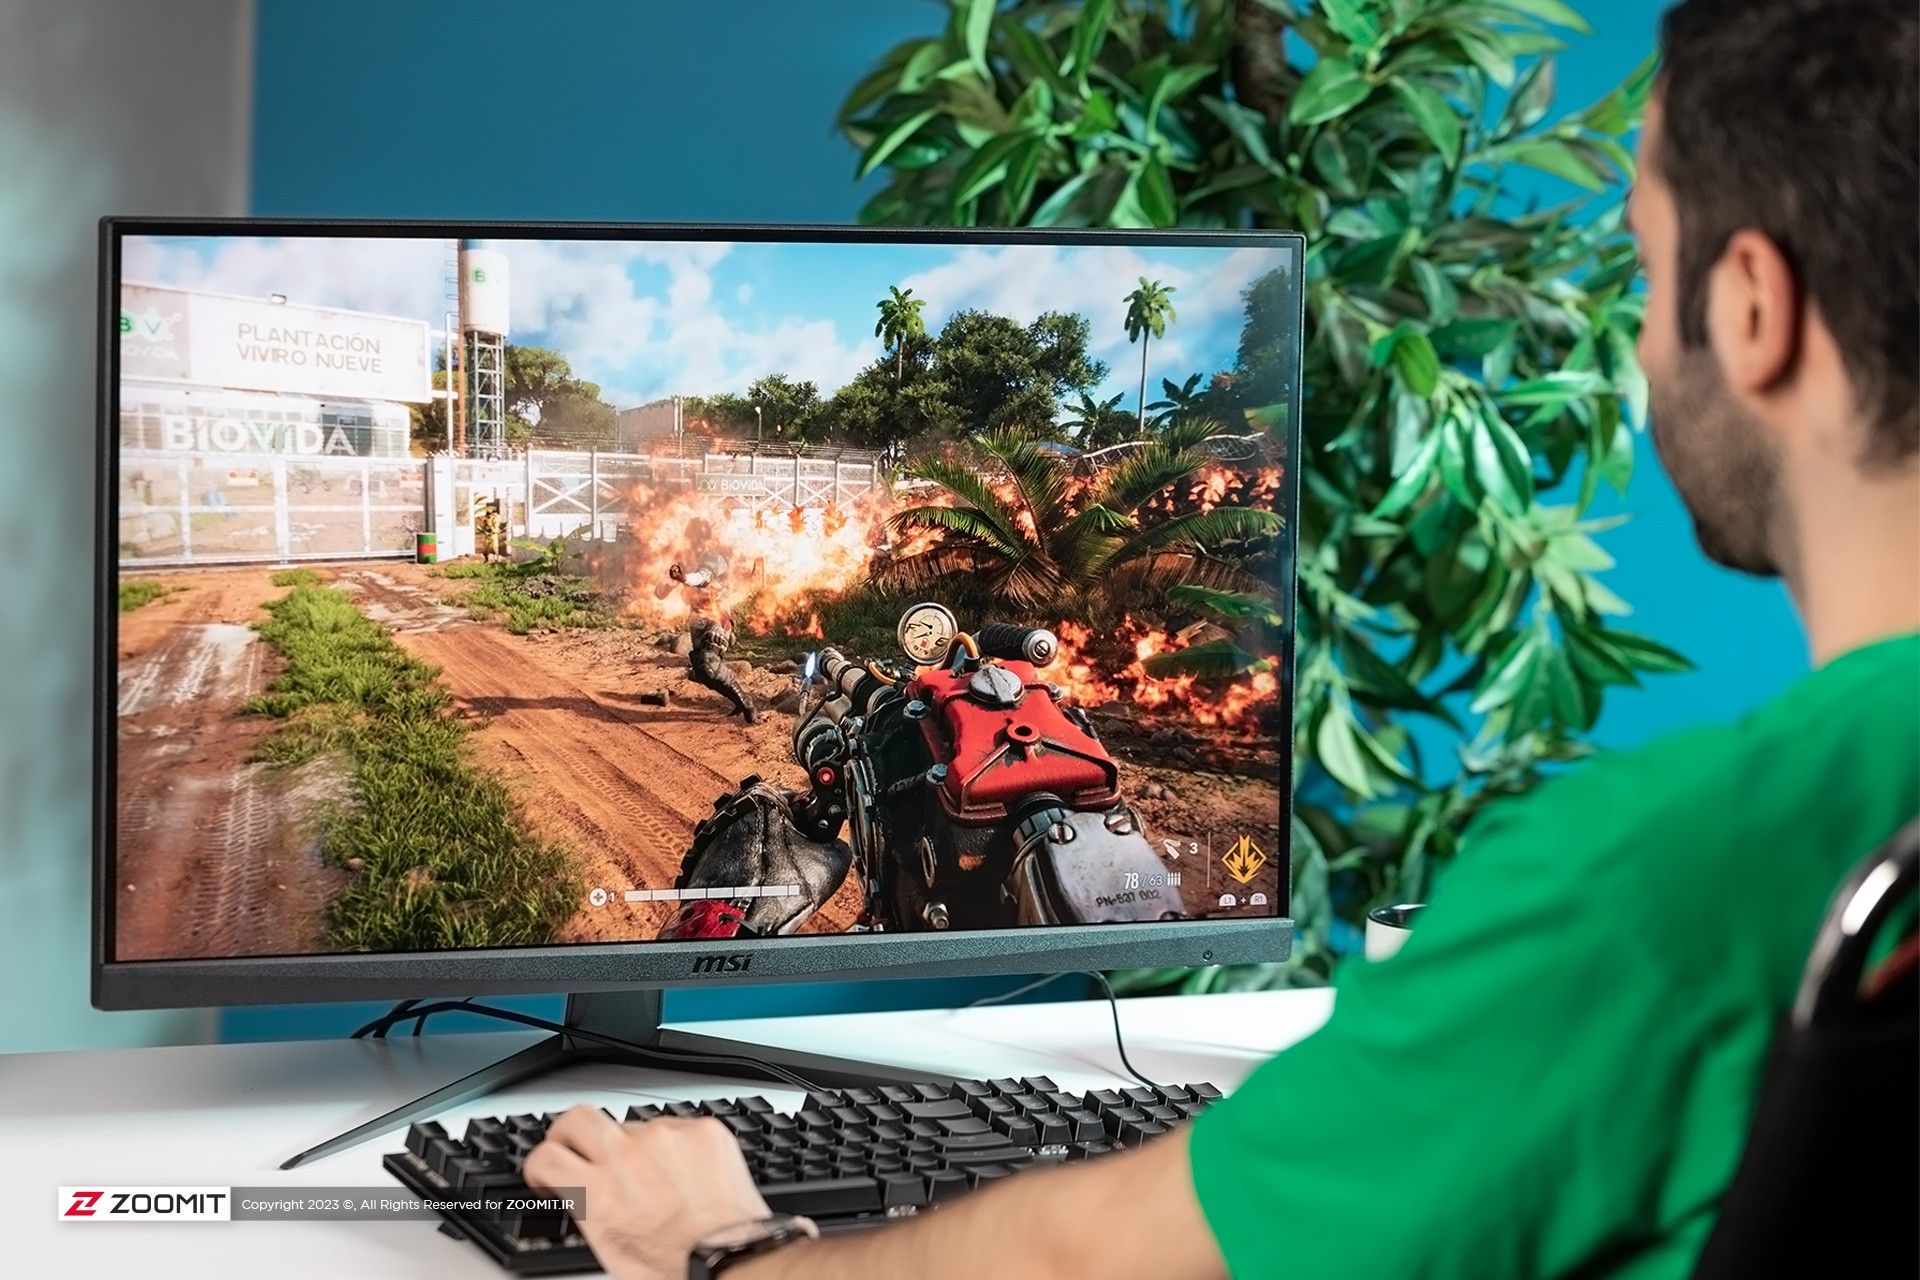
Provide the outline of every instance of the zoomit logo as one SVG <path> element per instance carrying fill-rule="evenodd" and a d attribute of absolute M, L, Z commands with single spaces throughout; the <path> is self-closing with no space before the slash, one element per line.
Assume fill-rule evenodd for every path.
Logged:
<path fill-rule="evenodd" d="M 60 1187 L 58 1191 L 58 1216 L 63 1220 L 86 1221 L 229 1221 L 231 1216 L 231 1187 Z"/>
<path fill-rule="evenodd" d="M 727 955 L 711 955 L 694 958 L 692 971 L 695 975 L 746 972 L 749 968 L 751 960 L 750 954 L 736 954 Z"/>

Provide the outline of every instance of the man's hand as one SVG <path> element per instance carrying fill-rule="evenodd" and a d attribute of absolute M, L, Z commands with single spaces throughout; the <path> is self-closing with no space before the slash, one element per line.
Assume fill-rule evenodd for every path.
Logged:
<path fill-rule="evenodd" d="M 661 1117 L 638 1124 L 621 1125 L 599 1108 L 575 1106 L 555 1120 L 545 1141 L 528 1155 L 523 1172 L 530 1186 L 584 1188 L 585 1212 L 579 1224 L 599 1263 L 614 1280 L 683 1280 L 693 1245 L 723 1227 L 768 1216 L 770 1211 L 755 1186 L 732 1135 L 717 1119 Z"/>

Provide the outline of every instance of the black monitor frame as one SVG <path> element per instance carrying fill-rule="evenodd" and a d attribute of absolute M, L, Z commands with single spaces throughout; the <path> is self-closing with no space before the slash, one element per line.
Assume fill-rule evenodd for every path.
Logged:
<path fill-rule="evenodd" d="M 95 558 L 92 1004 L 106 1010 L 231 1004 L 300 1003 L 446 995 L 616 991 L 677 986 L 1066 972 L 1075 970 L 1281 961 L 1291 952 L 1290 855 L 1283 867 L 1274 917 L 921 933 L 814 935 L 736 942 L 655 941 L 389 953 L 325 953 L 293 956 L 125 961 L 112 959 L 115 896 L 110 890 L 115 839 L 117 604 L 117 554 L 119 347 L 117 331 L 122 238 L 129 235 L 219 235 L 862 243 L 1120 245 L 1292 249 L 1296 286 L 1295 370 L 1304 321 L 1303 236 L 1294 232 L 895 228 L 784 224 L 558 223 L 300 219 L 107 217 L 100 222 Z M 1297 540 L 1300 410 L 1298 393 L 1292 397 L 1284 498 L 1290 516 L 1285 537 Z M 1294 626 L 1284 632 L 1285 697 L 1293 693 Z M 1291 831 L 1291 788 L 1277 787 L 1281 832 Z M 1282 777 L 1290 777 L 1291 742 L 1281 744 Z"/>

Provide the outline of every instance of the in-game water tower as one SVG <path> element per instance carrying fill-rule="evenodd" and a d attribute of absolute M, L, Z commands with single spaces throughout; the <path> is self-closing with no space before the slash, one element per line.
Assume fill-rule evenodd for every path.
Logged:
<path fill-rule="evenodd" d="M 506 448 L 504 393 L 505 372 L 504 345 L 509 323 L 508 260 L 506 253 L 483 240 L 461 239 L 458 249 L 459 302 L 469 426 L 467 437 L 468 453 L 484 457 L 503 457 Z"/>

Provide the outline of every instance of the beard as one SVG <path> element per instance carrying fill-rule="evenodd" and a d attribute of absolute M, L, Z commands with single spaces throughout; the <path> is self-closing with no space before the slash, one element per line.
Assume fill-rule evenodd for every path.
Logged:
<path fill-rule="evenodd" d="M 1683 348 L 1671 369 L 1661 378 L 1649 373 L 1650 428 L 1655 450 L 1688 511 L 1701 551 L 1712 561 L 1737 571 L 1764 577 L 1778 576 L 1782 569 L 1776 554 L 1784 511 L 1779 495 L 1779 467 L 1761 425 L 1743 412 L 1729 392 L 1710 348 Z"/>

